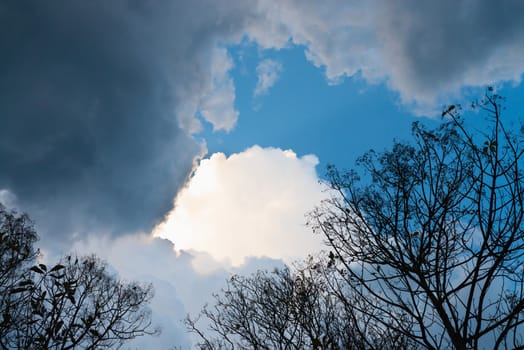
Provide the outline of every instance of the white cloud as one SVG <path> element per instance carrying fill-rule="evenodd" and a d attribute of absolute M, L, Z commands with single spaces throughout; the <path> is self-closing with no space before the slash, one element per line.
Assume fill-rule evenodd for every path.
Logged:
<path fill-rule="evenodd" d="M 264 48 L 279 48 L 294 44 L 304 46 L 306 56 L 315 66 L 324 68 L 328 82 L 337 83 L 345 77 L 359 76 L 371 83 L 384 82 L 394 91 L 398 92 L 402 102 L 414 111 L 428 111 L 451 99 L 459 98 L 463 88 L 480 87 L 502 81 L 520 82 L 524 69 L 524 64 L 521 58 L 524 53 L 524 23 L 519 16 L 524 10 L 524 2 L 516 0 L 500 3 L 487 0 L 458 2 L 451 0 L 434 2 L 377 0 L 364 2 L 360 1 L 330 0 L 322 2 L 312 1 L 285 0 L 279 2 L 259 1 L 254 20 L 249 21 L 246 31 L 249 37 Z"/>
<path fill-rule="evenodd" d="M 200 107 L 200 111 L 205 119 L 212 124 L 215 130 L 223 130 L 227 131 L 231 130 L 236 123 L 239 113 L 234 107 L 235 89 L 233 81 L 229 75 L 229 71 L 233 68 L 233 63 L 225 48 L 215 48 L 212 53 L 211 74 L 211 79 L 207 94 L 203 96 Z"/>
<path fill-rule="evenodd" d="M 173 244 L 169 241 L 144 234 L 137 234 L 117 237 L 101 236 L 92 235 L 76 242 L 72 249 L 79 255 L 96 253 L 100 257 L 108 262 L 124 280 L 136 280 L 154 283 L 155 295 L 151 303 L 153 325 L 162 327 L 162 333 L 157 337 L 140 337 L 126 344 L 127 348 L 150 349 L 190 348 L 194 340 L 186 331 L 182 321 L 189 312 L 193 317 L 198 314 L 205 303 L 212 302 L 212 293 L 217 292 L 225 286 L 225 282 L 231 273 L 249 274 L 259 269 L 272 269 L 277 266 L 282 266 L 281 262 L 275 260 L 250 258 L 242 265 L 237 268 L 225 267 L 204 252 L 181 252 L 175 253 Z M 216 266 L 212 273 L 201 274 L 193 268 L 195 259 L 203 259 Z"/>
<path fill-rule="evenodd" d="M 269 59 L 265 59 L 259 63 L 256 69 L 257 75 L 257 83 L 254 92 L 254 96 L 262 95 L 267 93 L 270 88 L 277 82 L 283 69 L 282 64 L 276 61 Z"/>
<path fill-rule="evenodd" d="M 235 93 L 235 89 L 233 81 L 229 74 L 233 66 L 233 62 L 226 49 L 218 47 L 215 47 L 210 50 L 208 58 L 201 63 L 201 68 L 207 73 L 202 75 L 195 91 L 188 92 L 185 87 L 178 90 L 180 102 L 176 111 L 179 123 L 182 127 L 192 133 L 198 133 L 201 129 L 201 124 L 195 116 L 199 114 L 208 122 L 212 124 L 214 130 L 220 130 L 229 131 L 233 128 L 237 121 L 239 113 L 234 107 Z"/>
<path fill-rule="evenodd" d="M 262 49 L 281 49 L 295 45 L 303 47 L 307 59 L 323 70 L 329 83 L 338 83 L 346 77 L 360 77 L 371 83 L 385 83 L 393 91 L 398 92 L 401 102 L 417 113 L 431 110 L 459 97 L 464 88 L 477 87 L 502 81 L 520 82 L 524 67 L 521 58 L 524 53 L 524 23 L 518 15 L 524 11 L 524 2 L 510 0 L 501 4 L 487 0 L 457 2 L 452 0 L 430 2 L 373 0 L 365 2 L 341 0 L 314 1 L 283 0 L 278 2 L 265 0 L 229 1 L 218 5 L 201 0 L 179 13 L 184 19 L 174 29 L 181 44 L 184 60 L 176 63 L 178 78 L 176 82 L 178 121 L 193 132 L 200 129 L 195 115 L 201 114 L 217 130 L 231 130 L 239 116 L 234 107 L 234 86 L 229 73 L 233 66 L 227 63 L 227 56 L 217 43 L 233 46 L 242 42 L 245 37 L 254 42 Z M 264 75 L 260 71 L 255 95 L 263 93 L 277 75 Z M 185 48 L 186 37 L 200 38 L 199 44 Z M 195 10 L 206 7 L 205 13 Z M 192 18 L 189 24 L 184 18 Z M 228 68 L 216 70 L 217 66 Z"/>
<path fill-rule="evenodd" d="M 344 76 L 351 76 L 361 71 L 368 71 L 368 67 L 373 67 L 373 39 L 369 27 L 371 21 L 370 8 L 366 2 L 338 0 L 333 0 L 320 3 L 315 1 L 300 1 L 290 0 L 277 3 L 262 1 L 260 7 L 264 14 L 263 18 L 267 21 L 258 28 L 250 28 L 251 36 L 263 46 L 279 48 L 289 42 L 304 46 L 306 57 L 318 67 L 324 67 L 326 71 L 326 77 L 333 82 Z"/>
<path fill-rule="evenodd" d="M 9 209 L 17 209 L 17 200 L 16 195 L 7 189 L 0 189 L 0 204 Z"/>
<path fill-rule="evenodd" d="M 144 337 L 138 338 L 129 344 L 129 348 L 144 348 L 167 349 L 179 345 L 186 349 L 192 342 L 181 321 L 188 312 L 196 313 L 204 303 L 208 301 L 211 293 L 219 288 L 226 275 L 223 271 L 205 279 L 199 276 L 191 267 L 191 256 L 187 254 L 177 256 L 174 251 L 172 243 L 166 240 L 156 239 L 144 234 L 136 234 L 114 238 L 107 236 L 99 236 L 93 235 L 76 242 L 72 250 L 80 255 L 90 254 L 94 252 L 101 258 L 109 262 L 122 278 L 126 280 L 136 280 L 153 283 L 155 291 L 151 304 L 153 320 L 153 326 L 162 328 L 161 334 L 157 337 Z"/>
<path fill-rule="evenodd" d="M 218 261 L 229 261 L 236 266 L 240 265 L 247 256 L 267 257 L 289 261 L 304 257 L 321 249 L 321 237 L 312 234 L 310 229 L 305 226 L 305 213 L 313 209 L 323 197 L 315 170 L 318 160 L 313 154 L 299 157 L 292 151 L 254 146 L 241 153 L 234 154 L 228 157 L 221 153 L 215 153 L 208 159 L 202 160 L 188 184 L 177 196 L 173 210 L 169 213 L 164 222 L 156 228 L 155 235 L 170 239 L 178 250 L 194 250 L 207 252 Z"/>

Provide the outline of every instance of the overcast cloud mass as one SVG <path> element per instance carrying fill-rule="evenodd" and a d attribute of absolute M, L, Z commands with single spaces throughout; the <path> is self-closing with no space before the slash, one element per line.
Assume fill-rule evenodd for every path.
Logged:
<path fill-rule="evenodd" d="M 524 9 L 522 1 L 493 2 L 489 1 L 462 2 L 459 7 L 454 1 L 425 2 L 403 1 L 396 2 L 380 1 L 363 2 L 331 1 L 322 4 L 315 1 L 196 1 L 192 2 L 127 0 L 105 1 L 56 1 L 51 3 L 3 0 L 0 9 L 1 48 L 0 69 L 0 112 L 4 121 L 0 136 L 0 160 L 6 170 L 0 174 L 0 181 L 41 224 L 55 232 L 83 232 L 87 226 L 118 232 L 147 229 L 167 211 L 177 190 L 184 182 L 200 149 L 190 135 L 201 127 L 198 114 L 219 130 L 232 130 L 239 115 L 234 105 L 235 86 L 228 74 L 234 65 L 223 45 L 232 45 L 248 37 L 263 49 L 303 45 L 308 59 L 325 70 L 326 78 L 334 83 L 346 76 L 358 75 L 372 82 L 386 82 L 404 102 L 419 107 L 440 103 L 443 96 L 457 94 L 462 88 L 505 80 L 521 81 L 524 23 L 518 16 Z M 263 91 L 275 79 L 262 76 L 258 91 Z M 48 218 L 49 209 L 56 213 L 69 213 L 58 220 Z"/>
<path fill-rule="evenodd" d="M 339 84 L 351 78 L 386 86 L 406 113 L 427 114 L 485 84 L 520 83 L 524 67 L 524 2 L 519 0 L 403 1 L 225 0 L 164 1 L 158 0 L 60 0 L 54 1 L 0 0 L 0 202 L 27 212 L 35 220 L 47 252 L 58 254 L 72 247 L 79 252 L 94 252 L 109 260 L 123 275 L 155 281 L 158 297 L 153 305 L 157 321 L 173 331 L 156 340 L 159 348 L 185 337 L 178 322 L 188 309 L 193 311 L 230 271 L 251 270 L 256 266 L 269 266 L 291 256 L 299 256 L 315 244 L 307 239 L 294 246 L 304 227 L 297 229 L 297 218 L 320 199 L 315 156 L 259 147 L 237 150 L 235 155 L 206 155 L 205 141 L 196 136 L 206 126 L 217 132 L 233 132 L 243 115 L 236 104 L 237 89 L 233 75 L 236 60 L 230 49 L 247 43 L 264 52 L 298 47 L 304 51 L 304 58 L 323 71 L 327 84 Z M 249 95 L 269 95 L 292 66 L 267 57 L 258 62 L 254 74 L 258 79 Z M 196 182 L 221 180 L 221 190 L 197 199 Z M 171 231 L 166 229 L 161 237 L 170 237 L 171 243 L 151 236 L 155 226 L 164 220 L 172 222 Z M 212 242 L 222 242 L 226 231 L 241 251 L 229 250 Z M 273 243 L 287 237 L 296 251 Z M 183 252 L 177 247 L 177 234 L 188 242 Z M 138 259 L 139 267 L 130 264 L 129 253 Z M 243 194 L 257 200 L 242 202 Z M 238 220 L 225 219 L 232 212 Z M 261 216 L 257 219 L 246 203 Z M 213 176 L 201 177 L 207 170 Z"/>

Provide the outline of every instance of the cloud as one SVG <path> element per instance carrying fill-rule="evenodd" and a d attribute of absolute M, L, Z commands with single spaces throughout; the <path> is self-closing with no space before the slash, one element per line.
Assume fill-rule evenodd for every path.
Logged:
<path fill-rule="evenodd" d="M 285 47 L 291 43 L 304 46 L 307 58 L 315 65 L 324 69 L 327 79 L 332 83 L 340 82 L 344 77 L 361 77 L 372 83 L 385 82 L 394 91 L 398 92 L 402 102 L 415 110 L 426 109 L 439 105 L 442 101 L 458 97 L 465 87 L 478 87 L 502 81 L 520 82 L 524 68 L 521 58 L 524 52 L 524 43 L 521 39 L 524 34 L 524 23 L 518 15 L 524 11 L 524 3 L 517 0 L 507 1 L 502 4 L 487 0 L 458 2 L 450 0 L 435 2 L 377 0 L 368 2 L 337 0 L 322 2 L 289 0 L 277 2 L 259 1 L 259 21 L 252 21 L 248 31 L 250 37 L 264 47 Z"/>
<path fill-rule="evenodd" d="M 155 0 L 58 0 L 51 2 L 5 0 L 0 3 L 0 116 L 0 201 L 27 211 L 37 224 L 40 234 L 56 251 L 82 241 L 86 250 L 109 257 L 121 272 L 130 271 L 150 277 L 159 285 L 157 310 L 172 309 L 175 314 L 215 288 L 230 264 L 248 266 L 270 263 L 261 257 L 290 260 L 315 250 L 320 244 L 303 225 L 305 212 L 313 208 L 322 197 L 315 172 L 316 158 L 310 156 L 298 157 L 294 152 L 255 147 L 229 157 L 217 153 L 202 161 L 187 186 L 183 187 L 196 161 L 205 152 L 191 135 L 201 129 L 201 119 L 211 124 L 214 130 L 232 130 L 240 116 L 235 107 L 234 60 L 226 49 L 249 39 L 261 49 L 281 49 L 295 45 L 303 48 L 307 59 L 323 70 L 329 83 L 338 83 L 346 77 L 358 77 L 372 83 L 384 83 L 414 110 L 425 111 L 468 88 L 501 81 L 520 82 L 524 68 L 524 23 L 521 19 L 524 3 L 518 0 L 499 2 L 489 0 L 424 2 L 409 0 L 392 1 L 232 0 L 159 1 Z M 262 94 L 276 82 L 282 69 L 271 59 L 260 62 L 255 95 Z M 174 256 L 171 243 L 123 233 L 150 230 L 172 206 L 176 195 L 175 208 L 156 232 L 169 238 L 183 251 Z M 109 234 L 93 238 L 93 245 L 85 243 L 87 232 Z M 177 338 L 181 331 L 173 325 L 173 333 Z"/>
<path fill-rule="evenodd" d="M 256 69 L 257 75 L 257 83 L 254 92 L 254 96 L 258 96 L 260 95 L 267 94 L 269 89 L 278 81 L 280 73 L 281 73 L 283 68 L 281 63 L 270 59 L 265 59 L 259 63 Z"/>
<path fill-rule="evenodd" d="M 293 151 L 254 146 L 244 151 L 227 157 L 221 153 L 215 153 L 208 159 L 203 159 L 186 187 L 180 191 L 175 201 L 174 208 L 155 230 L 155 235 L 170 239 L 178 250 L 192 250 L 208 252 L 217 261 L 229 261 L 236 266 L 240 265 L 247 256 L 266 257 L 285 260 L 289 262 L 321 249 L 321 237 L 313 235 L 309 228 L 305 228 L 305 213 L 313 209 L 324 196 L 315 171 L 318 160 L 314 155 L 297 156 Z"/>
<path fill-rule="evenodd" d="M 120 277 L 126 280 L 136 280 L 154 283 L 155 295 L 151 303 L 153 325 L 162 327 L 162 333 L 157 337 L 140 337 L 127 344 L 127 348 L 167 349 L 177 347 L 185 349 L 190 347 L 194 339 L 187 333 L 182 321 L 188 314 L 195 316 L 199 313 L 204 304 L 212 301 L 212 293 L 217 292 L 225 286 L 226 279 L 233 273 L 248 274 L 252 273 L 259 269 L 270 269 L 283 266 L 283 263 L 277 260 L 252 258 L 246 259 L 245 264 L 235 268 L 222 265 L 204 252 L 181 252 L 175 253 L 173 243 L 167 240 L 156 238 L 146 234 L 136 234 L 117 237 L 90 235 L 74 243 L 73 251 L 80 255 L 95 252 L 117 270 Z M 202 274 L 193 268 L 193 261 L 198 258 L 204 258 L 216 266 L 213 272 Z"/>
<path fill-rule="evenodd" d="M 524 2 L 508 0 L 501 4 L 489 0 L 456 2 L 449 0 L 436 2 L 331 0 L 326 2 L 285 0 L 279 2 L 259 0 L 217 2 L 209 0 L 187 2 L 129 0 L 101 1 L 61 0 L 47 3 L 6 0 L 0 6 L 0 51 L 0 113 L 3 117 L 0 132 L 0 185 L 18 198 L 21 208 L 30 212 L 42 229 L 63 236 L 68 232 L 83 232 L 102 228 L 106 231 L 119 232 L 147 229 L 168 209 L 173 198 L 186 179 L 202 150 L 191 135 L 201 128 L 198 116 L 210 123 L 215 130 L 231 130 L 240 116 L 234 105 L 235 89 L 231 74 L 235 64 L 226 49 L 247 39 L 256 42 L 261 49 L 301 46 L 311 63 L 324 69 L 328 81 L 335 83 L 348 76 L 363 78 L 372 83 L 385 82 L 404 102 L 418 112 L 431 109 L 465 89 L 501 81 L 520 81 L 523 70 L 524 24 L 519 15 L 524 9 Z M 262 93 L 277 76 L 261 68 L 257 93 Z"/>
<path fill-rule="evenodd" d="M 175 112 L 180 127 L 192 134 L 199 133 L 202 129 L 201 121 L 197 118 L 198 114 L 206 121 L 212 125 L 214 131 L 220 130 L 227 131 L 232 130 L 237 121 L 239 114 L 234 105 L 235 97 L 235 88 L 230 73 L 234 66 L 226 48 L 212 45 L 201 51 L 189 54 L 182 67 L 194 59 L 199 61 L 186 67 L 187 71 L 181 74 L 191 73 L 192 80 L 177 79 L 177 88 L 175 92 L 177 101 Z"/>
<path fill-rule="evenodd" d="M 229 75 L 229 71 L 233 68 L 233 63 L 225 48 L 215 48 L 212 53 L 211 74 L 213 78 L 209 87 L 208 91 L 203 97 L 199 108 L 200 112 L 205 119 L 213 125 L 214 130 L 221 130 L 230 131 L 236 124 L 239 112 L 234 109 L 235 90 L 233 81 Z"/>
<path fill-rule="evenodd" d="M 63 237 L 70 234 L 102 229 L 112 232 L 147 229 L 168 209 L 175 193 L 185 180 L 201 150 L 189 134 L 178 126 L 172 111 L 175 103 L 172 91 L 170 52 L 175 49 L 168 38 L 159 38 L 160 31 L 167 21 L 159 13 L 131 6 L 140 2 L 112 1 L 73 1 L 47 3 L 16 1 L 3 1 L 0 11 L 0 49 L 3 53 L 0 58 L 0 112 L 3 121 L 0 130 L 0 184 L 17 196 L 19 205 L 35 219 L 41 233 Z"/>
<path fill-rule="evenodd" d="M 524 44 L 521 39 L 524 34 L 524 24 L 517 14 L 524 12 L 524 4 L 520 1 L 508 1 L 501 4 L 488 1 L 467 1 L 459 3 L 452 1 L 430 2 L 426 3 L 407 1 L 399 2 L 384 2 L 382 7 L 377 7 L 376 22 L 376 36 L 382 52 L 384 65 L 392 88 L 399 91 L 404 101 L 430 102 L 441 95 L 458 92 L 464 87 L 485 85 L 504 80 L 520 82 L 524 67 L 520 58 L 524 52 Z"/>
<path fill-rule="evenodd" d="M 10 209 L 18 209 L 17 204 L 17 199 L 15 195 L 8 190 L 6 189 L 0 189 L 0 205 L 3 205 L 5 208 Z"/>
<path fill-rule="evenodd" d="M 187 313 L 189 308 L 195 309 L 198 307 L 193 303 L 205 302 L 208 298 L 196 292 L 191 303 L 187 302 L 186 306 L 180 298 L 184 291 L 198 283 L 198 275 L 192 271 L 190 263 L 190 256 L 176 256 L 173 250 L 173 245 L 168 241 L 152 238 L 144 234 L 138 234 L 112 238 L 108 236 L 100 236 L 90 235 L 76 242 L 73 247 L 73 251 L 80 255 L 89 254 L 96 251 L 98 256 L 110 263 L 112 267 L 118 271 L 119 277 L 125 280 L 135 280 L 153 283 L 155 294 L 150 305 L 152 312 L 153 327 L 161 327 L 161 335 L 154 337 L 140 337 L 128 344 L 130 348 L 144 348 L 167 349 L 177 346 L 188 348 L 190 344 L 190 340 L 181 321 Z M 217 287 L 218 279 L 209 278 L 206 282 L 201 281 L 198 290 L 210 294 L 213 289 Z"/>
<path fill-rule="evenodd" d="M 260 2 L 260 9 L 264 22 L 255 24 L 249 28 L 250 37 L 264 47 L 273 48 L 287 47 L 291 44 L 304 46 L 306 57 L 317 66 L 325 68 L 326 77 L 332 82 L 336 82 L 345 76 L 352 76 L 374 64 L 370 59 L 372 56 L 373 44 L 370 28 L 372 28 L 371 17 L 369 13 L 372 9 L 365 3 L 354 1 L 333 0 L 322 3 L 311 1 L 301 1 L 290 0 L 277 3 L 266 1 Z"/>

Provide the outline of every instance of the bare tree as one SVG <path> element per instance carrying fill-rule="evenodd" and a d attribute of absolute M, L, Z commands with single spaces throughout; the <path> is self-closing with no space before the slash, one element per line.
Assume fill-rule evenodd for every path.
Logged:
<path fill-rule="evenodd" d="M 461 107 L 452 105 L 443 114 L 444 120 L 440 128 L 430 131 L 416 122 L 413 127 L 414 143 L 395 143 L 391 150 L 382 153 L 368 152 L 357 162 L 363 172 L 341 172 L 330 166 L 328 173 L 332 196 L 310 214 L 310 224 L 314 230 L 323 234 L 335 257 L 336 267 L 347 288 L 358 294 L 360 302 L 354 306 L 364 313 L 371 307 L 382 312 L 369 313 L 370 317 L 408 336 L 422 347 L 430 349 L 502 349 L 524 348 L 524 230 L 523 220 L 524 186 L 522 141 L 524 132 L 522 127 L 512 132 L 502 122 L 503 100 L 489 88 L 484 98 L 471 106 L 487 117 L 484 131 L 473 130 L 461 116 Z M 398 313 L 409 317 L 410 322 L 391 323 Z"/>
<path fill-rule="evenodd" d="M 200 339 L 199 348 L 204 349 L 378 349 L 410 349 L 407 338 L 389 328 L 375 322 L 365 313 L 356 311 L 354 304 L 359 302 L 349 291 L 337 290 L 333 294 L 332 287 L 336 284 L 331 266 L 331 258 L 310 259 L 294 270 L 287 269 L 277 269 L 272 272 L 260 271 L 248 277 L 235 275 L 229 280 L 226 288 L 220 293 L 215 295 L 215 304 L 211 307 L 205 307 L 200 316 L 209 328 L 198 324 L 199 319 L 186 318 L 186 324 L 190 331 L 196 333 Z"/>
<path fill-rule="evenodd" d="M 1 294 L 0 349 L 118 349 L 127 341 L 136 337 L 157 332 L 151 325 L 151 315 L 147 305 L 154 293 L 151 284 L 141 284 L 136 282 L 126 283 L 110 272 L 107 265 L 94 256 L 75 258 L 68 256 L 54 266 L 36 264 L 37 251 L 32 248 L 37 236 L 30 221 L 26 216 L 7 211 L 0 206 L 0 260 Z"/>

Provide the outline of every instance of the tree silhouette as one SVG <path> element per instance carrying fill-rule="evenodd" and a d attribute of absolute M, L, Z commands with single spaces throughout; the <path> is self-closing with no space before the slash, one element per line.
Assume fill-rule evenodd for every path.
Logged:
<path fill-rule="evenodd" d="M 38 252 L 33 249 L 33 243 L 38 239 L 31 222 L 27 216 L 8 211 L 1 207 L 0 235 L 2 290 L 1 296 L 0 349 L 119 349 L 125 341 L 140 336 L 157 332 L 151 328 L 151 316 L 147 304 L 153 296 L 152 285 L 134 282 L 125 283 L 109 272 L 107 265 L 94 256 L 80 257 L 67 256 L 53 267 L 35 263 Z"/>
<path fill-rule="evenodd" d="M 215 296 L 215 304 L 211 307 L 206 306 L 198 318 L 185 318 L 188 329 L 200 338 L 199 348 L 204 349 L 357 349 L 411 349 L 410 342 L 405 336 L 382 324 L 375 322 L 369 314 L 376 310 L 354 307 L 361 302 L 359 296 L 349 291 L 333 288 L 339 278 L 331 267 L 331 259 L 326 257 L 319 261 L 311 259 L 294 269 L 277 269 L 272 272 L 260 271 L 248 277 L 235 275 L 227 282 L 227 287 Z M 198 321 L 208 323 L 207 327 Z"/>
<path fill-rule="evenodd" d="M 24 281 L 23 276 L 25 272 L 34 262 L 38 255 L 38 251 L 34 249 L 33 245 L 37 239 L 37 235 L 33 227 L 33 224 L 27 215 L 18 215 L 17 213 L 7 210 L 0 202 L 0 317 L 0 339 L 5 339 L 9 331 L 13 326 L 12 318 L 10 314 L 11 305 L 18 305 L 23 298 L 20 294 L 13 294 L 12 291 L 19 287 L 19 283 Z"/>
<path fill-rule="evenodd" d="M 409 337 L 421 347 L 432 349 L 477 349 L 481 348 L 502 349 L 524 348 L 524 242 L 523 207 L 524 201 L 523 148 L 523 127 L 511 132 L 502 121 L 503 99 L 489 88 L 483 99 L 470 106 L 486 116 L 487 125 L 483 131 L 474 130 L 461 115 L 461 106 L 451 106 L 443 112 L 444 122 L 435 130 L 429 130 L 416 122 L 413 127 L 414 143 L 395 142 L 391 150 L 382 153 L 370 152 L 361 157 L 358 164 L 363 171 L 340 172 L 334 167 L 327 168 L 331 197 L 311 213 L 309 223 L 315 231 L 322 233 L 333 252 L 334 264 L 346 288 L 357 294 L 359 302 L 354 307 L 364 313 L 370 308 L 381 311 L 367 314 L 377 322 Z M 399 313 L 408 318 L 409 322 L 391 322 Z"/>

